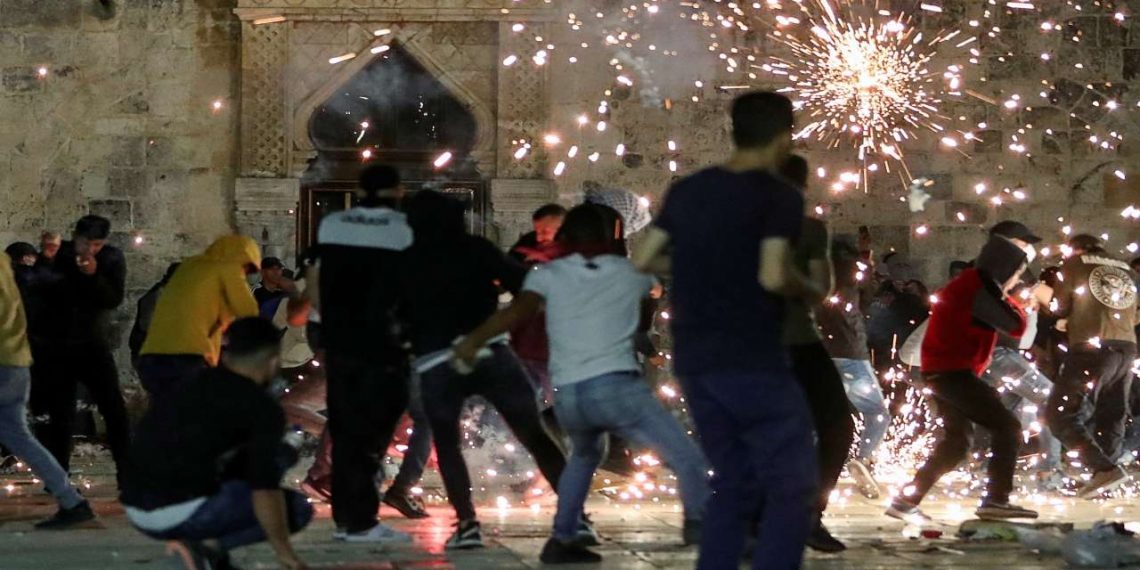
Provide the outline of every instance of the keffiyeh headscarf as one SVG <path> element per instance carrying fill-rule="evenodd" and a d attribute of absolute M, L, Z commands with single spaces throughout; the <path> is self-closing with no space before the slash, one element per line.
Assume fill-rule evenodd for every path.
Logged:
<path fill-rule="evenodd" d="M 627 238 L 631 235 L 643 229 L 649 225 L 652 220 L 648 205 L 640 196 L 628 190 L 604 186 L 595 182 L 587 182 L 582 185 L 585 192 L 585 202 L 607 206 L 614 209 L 622 216 L 624 223 L 624 233 Z"/>

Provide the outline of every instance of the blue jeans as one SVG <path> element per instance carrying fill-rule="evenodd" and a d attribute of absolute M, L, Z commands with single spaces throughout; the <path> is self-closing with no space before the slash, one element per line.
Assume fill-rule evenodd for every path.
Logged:
<path fill-rule="evenodd" d="M 70 483 L 67 474 L 50 452 L 35 439 L 29 429 L 27 422 L 27 403 L 29 394 L 31 377 L 29 368 L 0 366 L 0 444 L 6 447 L 17 457 L 27 464 L 34 474 L 43 481 L 46 487 L 58 501 L 61 507 L 69 509 L 77 506 L 84 501 L 77 491 Z"/>
<path fill-rule="evenodd" d="M 190 518 L 175 527 L 162 531 L 139 530 L 150 537 L 165 540 L 190 540 L 194 541 L 217 540 L 222 551 L 229 551 L 243 546 L 264 542 L 266 536 L 254 512 L 252 498 L 252 488 L 245 481 L 231 480 L 223 483 L 219 491 L 198 508 Z M 313 509 L 304 495 L 290 490 L 282 490 L 285 496 L 287 522 L 291 533 L 296 533 L 305 528 L 313 518 Z"/>
<path fill-rule="evenodd" d="M 813 419 L 804 394 L 791 373 L 786 354 L 771 354 L 767 368 L 755 371 L 725 371 L 680 377 L 703 448 L 713 468 L 712 495 L 705 512 L 697 570 L 738 569 L 748 527 L 758 525 L 758 539 L 753 554 L 753 568 L 787 570 L 801 567 L 805 541 L 816 517 L 815 504 L 819 476 L 813 438 Z"/>
<path fill-rule="evenodd" d="M 1012 409 L 1021 422 L 1025 426 L 1043 416 L 1049 395 L 1054 387 L 1053 381 L 1035 369 L 1019 351 L 1006 347 L 1000 346 L 995 348 L 990 365 L 982 377 L 985 382 L 995 388 L 1004 387 L 1008 394 L 1013 394 Z M 1038 470 L 1058 469 L 1061 465 L 1062 446 L 1043 420 L 1039 438 L 1044 455 L 1042 463 L 1038 465 Z M 1039 407 L 1038 413 L 1027 413 L 1022 408 L 1023 402 L 1029 402 Z"/>
<path fill-rule="evenodd" d="M 607 431 L 652 450 L 677 476 L 686 520 L 702 520 L 705 503 L 709 498 L 708 466 L 700 451 L 678 422 L 659 402 L 648 385 L 636 371 L 607 374 L 583 381 L 555 388 L 555 414 L 571 439 L 572 449 L 565 469 L 558 483 L 558 507 L 554 522 L 554 538 L 569 540 L 575 536 L 593 476 L 605 453 Z"/>
<path fill-rule="evenodd" d="M 871 363 L 866 360 L 835 358 L 834 362 L 842 377 L 845 390 L 852 405 L 862 416 L 863 431 L 860 435 L 857 458 L 863 461 L 872 459 L 873 454 L 885 437 L 891 418 L 885 399 Z"/>

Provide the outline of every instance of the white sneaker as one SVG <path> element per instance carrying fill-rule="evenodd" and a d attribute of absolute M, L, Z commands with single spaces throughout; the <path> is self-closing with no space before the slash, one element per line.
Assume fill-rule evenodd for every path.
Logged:
<path fill-rule="evenodd" d="M 376 523 L 378 524 L 367 531 L 356 533 L 346 533 L 343 541 L 351 543 L 384 543 L 388 544 L 407 543 L 412 543 L 412 538 L 409 534 L 398 531 L 381 523 Z"/>
<path fill-rule="evenodd" d="M 874 500 L 880 498 L 880 493 L 879 486 L 870 469 L 866 464 L 857 459 L 851 459 L 847 465 L 847 469 L 861 495 L 868 499 Z"/>

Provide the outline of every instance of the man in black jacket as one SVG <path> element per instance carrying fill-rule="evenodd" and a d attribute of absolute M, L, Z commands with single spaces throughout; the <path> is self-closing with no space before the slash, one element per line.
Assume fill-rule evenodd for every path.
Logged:
<path fill-rule="evenodd" d="M 31 398 L 33 414 L 47 416 L 47 421 L 38 425 L 37 436 L 65 470 L 69 468 L 78 384 L 84 385 L 105 421 L 109 446 L 118 470 L 122 471 L 129 442 L 129 423 L 110 342 L 110 313 L 122 304 L 125 294 L 126 263 L 122 251 L 107 244 L 111 227 L 110 220 L 89 214 L 77 221 L 72 241 L 64 242 L 48 269 L 50 274 L 40 286 L 42 305 L 37 318 L 42 326 L 42 342 L 36 355 Z"/>
<path fill-rule="evenodd" d="M 565 457 L 541 424 L 534 388 L 505 338 L 494 339 L 468 376 L 459 373 L 448 363 L 452 342 L 472 331 L 498 309 L 499 287 L 517 293 L 528 270 L 513 261 L 489 241 L 465 233 L 462 204 L 438 192 L 421 191 L 412 199 L 408 209 L 408 222 L 414 233 L 414 244 L 405 251 L 402 268 L 404 309 L 415 360 L 414 364 L 421 377 L 423 402 L 431 424 L 440 470 L 448 496 L 459 520 L 455 534 L 444 544 L 447 549 L 466 549 L 483 547 L 482 534 L 471 495 L 472 483 L 461 451 L 460 418 L 465 400 L 472 396 L 482 396 L 496 408 L 527 451 L 531 453 L 544 477 L 555 486 L 565 466 Z M 582 527 L 583 535 L 593 538 L 592 529 Z"/>

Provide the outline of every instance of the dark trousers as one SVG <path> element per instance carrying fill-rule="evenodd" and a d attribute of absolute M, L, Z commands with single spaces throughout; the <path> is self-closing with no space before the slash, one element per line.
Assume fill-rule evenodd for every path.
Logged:
<path fill-rule="evenodd" d="M 472 396 L 481 396 L 496 408 L 519 441 L 533 457 L 544 477 L 556 487 L 567 462 L 559 448 L 542 426 L 534 388 L 514 353 L 506 345 L 494 345 L 493 355 L 479 361 L 470 375 L 461 375 L 446 363 L 421 373 L 423 401 L 435 442 L 439 467 L 449 499 L 460 521 L 475 520 L 476 512 L 472 499 L 470 478 L 461 448 L 462 441 L 459 420 L 465 401 Z"/>
<path fill-rule="evenodd" d="M 1007 503 L 1012 488 L 1021 428 L 1019 420 L 1003 403 L 997 391 L 967 370 L 924 375 L 923 380 L 933 394 L 932 404 L 935 412 L 943 421 L 942 431 L 929 458 L 918 470 L 912 484 L 917 491 L 903 499 L 916 506 L 941 477 L 958 466 L 966 457 L 971 446 L 975 423 L 991 432 L 991 455 L 987 468 L 988 479 L 986 501 Z"/>
<path fill-rule="evenodd" d="M 219 491 L 198 508 L 190 518 L 173 528 L 158 532 L 138 529 L 145 534 L 160 540 L 190 540 L 194 541 L 217 540 L 222 551 L 229 551 L 239 547 L 267 541 L 266 535 L 254 512 L 251 486 L 243 481 L 232 480 L 223 483 Z M 313 509 L 304 495 L 291 490 L 282 490 L 285 496 L 286 516 L 290 533 L 297 533 L 308 525 L 313 516 Z"/>
<path fill-rule="evenodd" d="M 1128 400 L 1132 378 L 1131 366 L 1136 356 L 1136 344 L 1128 342 L 1104 341 L 1099 349 L 1088 345 L 1071 346 L 1049 398 L 1045 416 L 1050 429 L 1066 448 L 1079 451 L 1083 462 L 1096 471 L 1104 471 L 1112 468 L 1121 452 L 1129 410 Z M 1092 431 L 1087 424 L 1082 409 L 1089 394 L 1090 382 L 1093 393 Z"/>
<path fill-rule="evenodd" d="M 794 570 L 801 566 L 805 542 L 814 519 L 818 468 L 814 450 L 811 415 L 802 391 L 793 377 L 783 351 L 771 355 L 771 365 L 755 372 L 714 372 L 693 376 L 682 376 L 681 380 L 703 448 L 713 470 L 711 485 L 713 494 L 706 507 L 697 570 L 738 569 L 749 527 L 755 528 L 757 537 L 752 567 L 758 570 Z"/>
<path fill-rule="evenodd" d="M 793 372 L 805 395 L 812 414 L 816 434 L 819 472 L 819 491 L 816 508 L 820 514 L 826 509 L 831 492 L 835 487 L 847 460 L 854 436 L 855 428 L 852 408 L 841 377 L 823 343 L 789 346 Z"/>
<path fill-rule="evenodd" d="M 176 393 L 183 384 L 195 378 L 197 374 L 209 367 L 205 359 L 200 355 L 186 354 L 182 355 L 142 355 L 135 365 L 140 378 L 140 382 L 153 402 L 169 394 Z"/>
<path fill-rule="evenodd" d="M 413 385 L 408 412 L 413 424 L 412 433 L 407 441 L 407 448 L 404 453 L 398 472 L 386 493 L 397 495 L 408 495 L 416 484 L 420 482 L 430 456 L 432 447 L 432 438 L 429 421 L 423 409 L 422 401 L 418 393 L 418 387 Z M 333 471 L 332 456 L 333 442 L 327 428 L 320 432 L 320 442 L 314 462 L 307 473 L 307 477 L 320 484 L 328 479 Z M 382 454 L 387 450 L 386 446 L 377 451 Z"/>
<path fill-rule="evenodd" d="M 379 456 L 391 440 L 397 425 L 408 404 L 407 362 L 398 357 L 382 360 L 361 358 L 329 349 L 326 356 L 327 374 L 328 433 L 336 443 L 333 447 L 332 500 L 333 517 L 336 524 L 351 533 L 365 531 L 377 525 L 379 497 L 374 478 L 380 467 Z"/>
<path fill-rule="evenodd" d="M 69 470 L 72 441 L 75 423 L 78 385 L 83 384 L 93 400 L 106 425 L 108 444 L 119 474 L 123 473 L 129 441 L 129 423 L 115 362 L 109 348 L 96 342 L 76 345 L 42 346 L 36 349 L 31 396 L 32 415 L 38 418 L 35 429 L 36 437 L 52 454 L 64 470 Z"/>

